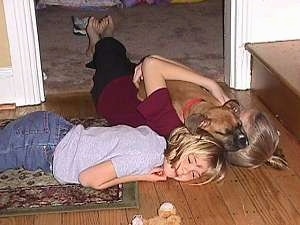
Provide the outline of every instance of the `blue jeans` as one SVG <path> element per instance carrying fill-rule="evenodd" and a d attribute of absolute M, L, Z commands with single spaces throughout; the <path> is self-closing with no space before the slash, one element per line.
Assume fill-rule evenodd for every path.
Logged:
<path fill-rule="evenodd" d="M 23 167 L 24 169 L 31 170 L 41 169 L 47 172 L 52 171 L 52 163 L 54 150 L 60 141 L 72 127 L 73 125 L 60 116 L 50 112 L 39 111 L 41 112 L 33 112 L 10 123 L 0 131 L 0 171 L 3 171 L 7 169 L 19 168 Z"/>

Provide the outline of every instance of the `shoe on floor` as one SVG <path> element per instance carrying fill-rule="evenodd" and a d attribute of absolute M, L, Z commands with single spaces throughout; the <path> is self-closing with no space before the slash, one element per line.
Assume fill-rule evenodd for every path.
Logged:
<path fill-rule="evenodd" d="M 73 28 L 73 33 L 76 35 L 80 35 L 84 36 L 88 34 L 86 34 L 86 29 L 88 22 L 89 17 L 85 17 L 81 18 L 80 17 L 72 16 Z"/>

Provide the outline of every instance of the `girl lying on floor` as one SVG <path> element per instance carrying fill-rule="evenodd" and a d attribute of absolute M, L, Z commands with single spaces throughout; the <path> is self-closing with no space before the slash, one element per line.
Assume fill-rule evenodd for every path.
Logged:
<path fill-rule="evenodd" d="M 84 186 L 96 189 L 104 189 L 122 183 L 137 181 L 165 181 L 168 177 L 180 181 L 193 181 L 193 183 L 203 184 L 222 179 L 224 176 L 226 165 L 222 149 L 208 133 L 192 135 L 183 127 L 178 128 L 173 131 L 167 143 L 164 137 L 160 136 L 146 126 L 140 126 L 135 128 L 125 125 L 121 125 L 110 127 L 90 127 L 85 129 L 82 125 L 73 125 L 62 117 L 51 112 L 41 111 L 27 114 L 27 115 L 9 123 L 0 132 L 0 171 L 22 167 L 27 170 L 43 169 L 46 173 L 51 171 L 56 179 L 61 183 L 79 183 Z"/>

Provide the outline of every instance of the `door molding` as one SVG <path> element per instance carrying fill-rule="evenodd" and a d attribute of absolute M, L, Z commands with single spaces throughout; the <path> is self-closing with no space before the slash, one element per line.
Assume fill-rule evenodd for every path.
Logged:
<path fill-rule="evenodd" d="M 11 67 L 4 67 L 0 68 L 0 78 L 7 78 L 12 77 L 13 74 L 12 69 Z"/>
<path fill-rule="evenodd" d="M 7 32 L 9 41 L 12 70 L 13 74 L 10 79 L 10 83 L 13 84 L 10 89 L 12 89 L 10 95 L 11 99 L 6 102 L 14 102 L 18 106 L 39 104 L 45 100 L 40 54 L 37 29 L 36 20 L 34 0 L 3 0 L 4 9 L 7 28 Z"/>
<path fill-rule="evenodd" d="M 224 15 L 224 66 L 225 80 L 226 84 L 232 88 L 240 90 L 245 90 L 250 88 L 251 82 L 251 71 L 250 64 L 251 56 L 249 52 L 245 50 L 244 46 L 251 38 L 252 32 L 251 28 L 252 22 L 251 23 L 252 13 L 252 0 L 225 0 L 224 9 L 225 10 Z"/>

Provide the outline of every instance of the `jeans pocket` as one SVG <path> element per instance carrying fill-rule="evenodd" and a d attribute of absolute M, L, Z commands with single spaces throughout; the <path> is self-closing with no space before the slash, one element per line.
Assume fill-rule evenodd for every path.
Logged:
<path fill-rule="evenodd" d="M 21 135 L 37 134 L 48 133 L 49 131 L 49 119 L 48 112 L 33 112 L 15 121 L 14 122 L 14 128 L 16 132 L 16 136 L 17 135 L 23 136 Z"/>
<path fill-rule="evenodd" d="M 34 170 L 41 169 L 46 172 L 50 172 L 52 169 L 52 167 L 53 155 L 55 147 L 48 145 L 41 145 L 37 146 L 29 146 L 25 148 L 26 154 L 24 154 L 24 168 L 30 170 Z"/>

